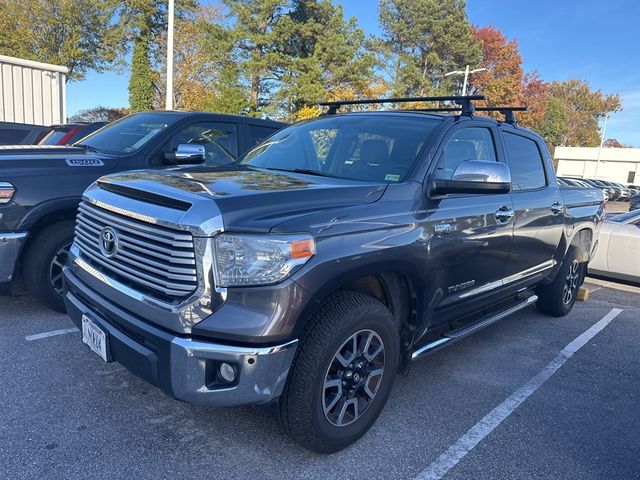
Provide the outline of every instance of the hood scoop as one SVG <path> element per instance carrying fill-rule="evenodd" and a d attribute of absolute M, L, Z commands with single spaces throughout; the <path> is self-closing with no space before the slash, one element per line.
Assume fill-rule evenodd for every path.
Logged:
<path fill-rule="evenodd" d="M 151 192 L 129 187 L 124 185 L 98 180 L 98 186 L 102 189 L 118 195 L 136 200 L 185 212 L 191 208 L 192 204 L 188 202 Z"/>

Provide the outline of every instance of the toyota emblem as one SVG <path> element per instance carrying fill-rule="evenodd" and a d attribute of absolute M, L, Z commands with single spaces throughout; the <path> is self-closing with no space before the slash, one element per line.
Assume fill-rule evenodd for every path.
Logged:
<path fill-rule="evenodd" d="M 116 253 L 118 248 L 118 237 L 116 231 L 110 227 L 106 227 L 102 229 L 100 236 L 100 249 L 102 253 L 105 257 L 109 258 L 113 257 Z"/>

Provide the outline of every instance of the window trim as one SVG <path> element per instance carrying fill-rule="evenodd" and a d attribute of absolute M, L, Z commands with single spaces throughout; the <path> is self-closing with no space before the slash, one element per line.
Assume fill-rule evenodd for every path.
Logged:
<path fill-rule="evenodd" d="M 187 129 L 198 125 L 207 124 L 223 124 L 232 126 L 236 141 L 236 149 L 240 152 L 240 124 L 228 121 L 208 120 L 197 119 L 183 124 L 174 125 L 175 128 L 164 142 L 161 142 L 149 153 L 147 162 L 150 168 L 154 168 L 172 166 L 163 161 L 156 163 L 157 159 L 162 156 L 166 146 L 171 143 L 174 137 Z M 235 155 L 220 143 L 216 142 L 219 147 L 225 152 L 230 155 L 231 159 L 237 160 L 241 155 Z"/>
<path fill-rule="evenodd" d="M 545 181 L 545 185 L 540 187 L 526 189 L 514 190 L 512 181 L 511 195 L 524 192 L 532 192 L 541 191 L 551 187 L 551 183 L 549 180 L 549 174 L 546 161 L 537 139 L 534 136 L 528 135 L 523 132 L 515 132 L 500 130 L 503 136 L 502 141 L 505 154 L 506 163 L 511 171 L 511 160 L 508 151 L 506 139 L 506 135 L 511 135 L 520 137 L 533 142 L 538 152 L 540 160 L 542 164 Z M 512 179 L 513 181 L 513 174 Z"/>
<path fill-rule="evenodd" d="M 426 186 L 426 196 L 430 199 L 487 197 L 487 194 L 474 194 L 466 193 L 439 195 L 432 194 L 434 176 L 438 165 L 451 138 L 460 131 L 464 129 L 475 128 L 483 128 L 489 130 L 493 143 L 497 163 L 507 164 L 503 147 L 499 140 L 499 130 L 496 125 L 488 123 L 475 123 L 459 125 L 454 124 L 444 133 L 431 161 L 422 183 Z M 499 194 L 503 196 L 509 194 Z"/>

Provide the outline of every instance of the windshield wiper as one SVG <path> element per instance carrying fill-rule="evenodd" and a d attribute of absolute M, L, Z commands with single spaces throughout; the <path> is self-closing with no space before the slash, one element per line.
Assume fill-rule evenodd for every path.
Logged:
<path fill-rule="evenodd" d="M 309 169 L 303 169 L 299 168 L 291 169 L 277 168 L 265 167 L 266 169 L 271 170 L 296 173 L 312 175 L 324 177 L 337 178 L 336 176 L 325 172 Z"/>
<path fill-rule="evenodd" d="M 72 146 L 82 147 L 86 150 L 97 153 L 100 153 L 100 150 L 98 148 L 85 144 L 79 143 L 77 143 Z"/>

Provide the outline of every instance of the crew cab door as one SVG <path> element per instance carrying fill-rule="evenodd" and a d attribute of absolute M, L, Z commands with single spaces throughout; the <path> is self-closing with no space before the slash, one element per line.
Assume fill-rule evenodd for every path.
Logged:
<path fill-rule="evenodd" d="M 528 279 L 534 281 L 553 267 L 555 254 L 562 235 L 564 223 L 564 209 L 562 196 L 551 169 L 550 161 L 545 161 L 546 149 L 533 137 L 523 132 L 503 129 L 502 137 L 507 159 L 512 174 L 512 189 L 511 196 L 515 210 L 513 243 L 505 274 L 506 280 L 515 282 Z"/>
<path fill-rule="evenodd" d="M 432 288 L 432 322 L 441 323 L 465 313 L 465 305 L 471 310 L 477 310 L 480 306 L 478 298 L 487 298 L 483 295 L 498 288 L 503 277 L 512 242 L 512 221 L 513 207 L 511 197 L 508 193 L 485 193 L 481 194 L 450 194 L 439 197 L 430 195 L 428 202 L 429 254 L 429 265 Z M 453 129 L 446 140 L 431 175 L 432 179 L 450 180 L 457 167 L 462 163 L 470 160 L 501 161 L 495 139 L 497 132 L 495 128 L 484 126 L 464 126 Z"/>

